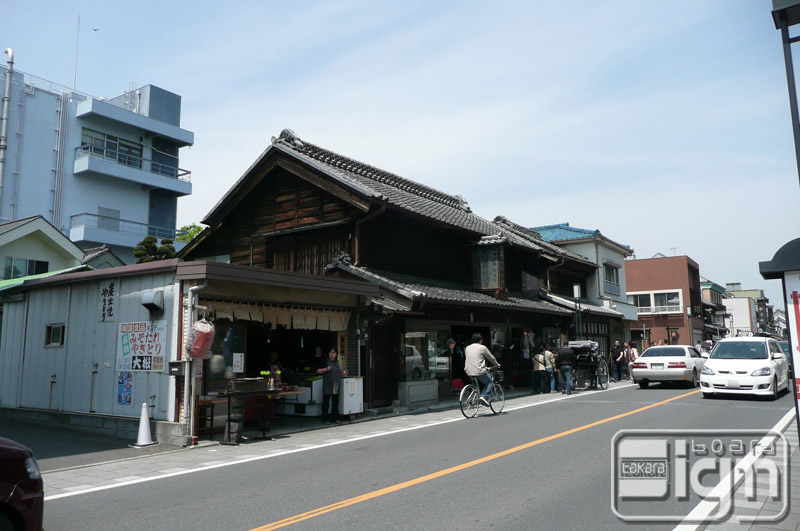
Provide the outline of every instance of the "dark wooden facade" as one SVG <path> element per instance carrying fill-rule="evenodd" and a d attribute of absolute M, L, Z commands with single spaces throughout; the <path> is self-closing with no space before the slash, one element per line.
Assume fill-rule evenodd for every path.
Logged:
<path fill-rule="evenodd" d="M 279 151 L 275 151 L 250 171 L 247 186 L 242 186 L 226 207 L 216 210 L 215 217 L 207 220 L 210 230 L 187 248 L 183 258 L 189 260 L 229 254 L 231 263 L 315 275 L 325 275 L 325 268 L 342 253 L 347 253 L 355 264 L 373 270 L 473 285 L 473 257 L 480 235 L 386 204 L 379 199 L 358 196 L 334 180 Z M 388 405 L 396 397 L 400 362 L 403 350 L 404 317 L 396 315 L 389 317 L 375 314 L 371 320 L 369 337 L 362 352 L 349 352 L 348 360 L 360 359 L 366 381 L 367 402 L 372 406 Z M 552 288 L 555 293 L 571 295 L 573 282 L 580 283 L 585 293 L 585 276 L 593 271 L 593 266 L 543 256 L 528 249 L 501 244 L 503 249 L 502 287 L 495 293 L 523 292 L 536 296 L 540 289 Z M 530 313 L 451 306 L 447 308 L 435 304 L 426 306 L 426 314 L 416 313 L 413 319 L 449 320 L 466 326 L 472 322 L 495 323 L 501 326 L 516 326 L 514 334 L 521 334 L 521 327 L 535 320 Z M 539 326 L 569 327 L 570 317 L 543 315 Z M 348 344 L 355 349 L 355 339 Z"/>

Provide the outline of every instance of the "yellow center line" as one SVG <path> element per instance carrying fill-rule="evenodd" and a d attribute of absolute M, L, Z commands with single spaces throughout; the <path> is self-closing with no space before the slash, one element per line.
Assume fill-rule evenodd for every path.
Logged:
<path fill-rule="evenodd" d="M 345 500 L 256 528 L 250 531 L 263 531 L 272 530 L 294 524 L 334 511 L 411 487 L 515 453 L 559 438 L 645 411 L 700 392 L 699 389 L 624 413 L 613 416 L 536 440 L 493 454 L 449 468 Z"/>

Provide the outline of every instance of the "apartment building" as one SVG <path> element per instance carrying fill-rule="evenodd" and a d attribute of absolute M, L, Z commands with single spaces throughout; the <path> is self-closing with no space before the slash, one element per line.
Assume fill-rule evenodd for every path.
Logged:
<path fill-rule="evenodd" d="M 694 344 L 704 339 L 704 326 L 702 297 L 699 270 L 699 265 L 688 256 L 677 256 L 669 257 L 659 254 L 649 259 L 626 260 L 627 299 L 637 307 L 638 322 L 633 325 L 631 330 L 632 336 L 648 344 L 653 341 L 664 341 L 670 344 Z"/>
<path fill-rule="evenodd" d="M 772 319 L 770 315 L 769 304 L 769 300 L 765 295 L 764 290 L 758 289 L 742 289 L 741 283 L 737 282 L 726 283 L 727 292 L 735 298 L 748 298 L 753 300 L 755 305 L 755 311 L 756 327 L 754 332 L 768 332 L 771 327 L 771 323 Z"/>
<path fill-rule="evenodd" d="M 112 99 L 92 96 L 14 69 L 13 54 L 7 68 L 0 67 L 4 82 L 8 81 L 8 103 L 2 116 L 7 137 L 5 144 L 0 139 L 0 223 L 40 215 L 85 250 L 106 244 L 123 261 L 133 262 L 132 248 L 147 235 L 176 238 L 177 198 L 192 194 L 191 173 L 180 167 L 179 150 L 194 143 L 194 133 L 181 127 L 181 96 L 152 85 L 134 88 Z"/>

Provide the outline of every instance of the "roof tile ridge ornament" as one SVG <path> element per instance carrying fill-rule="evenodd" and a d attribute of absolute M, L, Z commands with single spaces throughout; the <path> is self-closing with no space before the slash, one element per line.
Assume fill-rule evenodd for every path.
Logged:
<path fill-rule="evenodd" d="M 495 217 L 494 222 L 495 223 L 505 227 L 510 230 L 531 238 L 533 238 L 539 241 L 544 241 L 540 233 L 534 230 L 518 224 L 510 220 L 506 216 L 500 215 Z"/>
<path fill-rule="evenodd" d="M 452 196 L 428 186 L 376 167 L 339 154 L 311 143 L 303 141 L 290 129 L 284 129 L 278 138 L 272 140 L 272 144 L 281 143 L 315 159 L 343 170 L 349 171 L 378 182 L 393 186 L 399 189 L 446 205 L 455 208 L 460 208 L 471 213 L 468 203 L 460 196 Z"/>
<path fill-rule="evenodd" d="M 352 267 L 357 267 L 353 266 L 351 256 L 345 251 L 341 251 L 337 257 L 329 264 L 325 266 L 325 272 L 328 273 L 336 269 L 341 265 L 346 265 Z"/>

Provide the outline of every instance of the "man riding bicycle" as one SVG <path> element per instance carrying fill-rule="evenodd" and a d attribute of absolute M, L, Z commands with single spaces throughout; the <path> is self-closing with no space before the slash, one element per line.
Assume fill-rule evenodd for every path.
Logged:
<path fill-rule="evenodd" d="M 482 404 L 489 406 L 489 400 L 493 386 L 493 377 L 487 372 L 486 361 L 496 368 L 500 368 L 500 365 L 487 347 L 483 345 L 483 339 L 481 333 L 474 333 L 472 337 L 473 343 L 466 347 L 465 352 L 465 371 L 468 376 L 476 378 L 484 387 L 483 391 L 480 398 Z"/>

